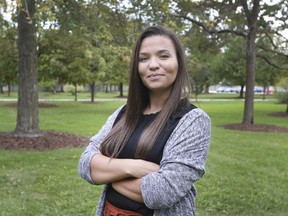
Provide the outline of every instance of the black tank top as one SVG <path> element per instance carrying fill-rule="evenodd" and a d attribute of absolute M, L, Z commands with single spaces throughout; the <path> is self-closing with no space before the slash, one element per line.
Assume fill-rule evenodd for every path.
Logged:
<path fill-rule="evenodd" d="M 159 135 L 154 144 L 146 156 L 145 160 L 160 164 L 161 158 L 162 160 L 163 150 L 165 145 L 172 132 L 175 128 L 181 118 L 188 112 L 196 107 L 187 100 L 183 98 L 180 102 L 177 109 L 174 114 L 170 117 L 165 126 Z M 118 208 L 132 211 L 141 213 L 146 216 L 153 216 L 153 210 L 146 207 L 143 203 L 139 203 L 128 198 L 122 195 L 112 188 L 111 184 L 110 184 L 107 191 L 106 196 L 107 201 Z M 137 127 L 126 144 L 125 146 L 119 154 L 117 158 L 135 158 L 135 152 L 137 147 L 138 146 L 134 144 L 137 143 L 142 133 L 157 117 L 158 113 L 153 114 L 142 115 L 138 122 Z M 122 116 L 125 111 L 125 105 L 120 112 L 115 120 L 114 125 Z"/>

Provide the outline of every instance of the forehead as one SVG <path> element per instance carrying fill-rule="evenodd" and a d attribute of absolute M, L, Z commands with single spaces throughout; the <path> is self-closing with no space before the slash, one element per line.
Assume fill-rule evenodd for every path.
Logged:
<path fill-rule="evenodd" d="M 140 53 L 144 52 L 162 50 L 166 50 L 171 52 L 175 52 L 175 47 L 172 41 L 169 37 L 160 35 L 156 35 L 154 36 L 150 36 L 143 39 L 140 46 Z"/>

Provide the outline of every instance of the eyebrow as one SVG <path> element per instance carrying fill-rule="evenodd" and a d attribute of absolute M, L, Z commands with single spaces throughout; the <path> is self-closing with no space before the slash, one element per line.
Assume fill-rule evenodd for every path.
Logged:
<path fill-rule="evenodd" d="M 161 50 L 157 51 L 157 53 L 162 53 L 166 52 L 171 53 L 170 50 L 166 49 Z M 145 55 L 148 53 L 144 52 L 139 52 L 139 55 Z"/>

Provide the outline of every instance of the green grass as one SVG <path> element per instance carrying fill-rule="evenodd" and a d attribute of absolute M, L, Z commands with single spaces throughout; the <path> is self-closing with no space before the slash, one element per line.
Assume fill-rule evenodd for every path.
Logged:
<path fill-rule="evenodd" d="M 220 128 L 213 128 L 213 132 L 212 143 L 207 164 L 207 173 L 203 180 L 198 182 L 197 185 L 199 194 L 198 199 L 198 209 L 201 215 L 283 215 L 287 215 L 287 202 L 288 197 L 286 187 L 288 178 L 287 159 L 288 144 L 287 146 L 288 134 L 257 133 L 233 131 L 224 131 Z"/>
<path fill-rule="evenodd" d="M 219 93 L 215 94 L 201 94 L 196 97 L 199 99 L 231 99 L 236 100 L 240 99 L 238 93 Z M 40 99 L 67 99 L 74 100 L 74 95 L 73 95 L 69 92 L 58 92 L 55 94 L 53 94 L 49 92 L 39 92 L 39 95 L 38 95 Z M 96 90 L 95 99 L 111 98 L 115 98 L 119 97 L 119 92 L 117 91 L 113 91 L 106 93 L 107 92 L 97 91 Z M 76 97 L 80 100 L 90 100 L 90 96 L 91 97 L 89 92 L 79 92 Z M 17 97 L 17 92 L 11 92 L 9 97 L 5 91 L 5 94 L 0 94 L 0 99 L 16 99 Z M 254 97 L 256 99 L 263 99 L 263 95 L 261 94 L 255 94 Z M 267 95 L 266 94 L 265 99 L 275 99 L 275 95 Z M 195 94 L 191 94 L 191 98 L 196 98 Z M 124 97 L 127 96 L 127 92 L 124 92 Z"/>
<path fill-rule="evenodd" d="M 73 93 L 67 92 L 58 92 L 54 94 L 53 94 L 49 92 L 39 92 L 38 96 L 40 100 L 41 99 L 67 99 L 74 100 L 75 96 L 71 94 Z M 119 96 L 119 92 L 114 92 L 116 91 L 105 93 L 107 92 L 97 91 L 95 95 L 95 99 L 112 98 L 116 98 Z M 0 99 L 15 99 L 18 97 L 18 93 L 16 92 L 11 92 L 9 96 L 8 95 L 6 91 L 4 94 L 0 94 Z M 77 95 L 77 99 L 83 100 L 90 100 L 91 96 L 89 92 L 78 92 Z M 127 95 L 126 92 L 124 96 Z"/>
<path fill-rule="evenodd" d="M 237 93 L 212 93 L 208 94 L 201 94 L 197 96 L 197 98 L 202 99 L 231 99 L 236 100 L 240 99 L 240 95 Z M 275 99 L 275 95 L 271 95 L 273 94 L 269 95 L 265 95 L 265 97 L 264 99 Z M 255 94 L 254 97 L 256 99 L 263 99 L 263 96 L 262 94 Z M 191 96 L 192 98 L 196 98 L 195 94 L 192 94 Z"/>
<path fill-rule="evenodd" d="M 60 149 L 55 151 L 33 152 L 21 151 L 17 152 L 1 151 L 1 178 L 0 182 L 1 190 L 0 207 L 2 216 L 23 215 L 52 215 L 93 215 L 93 209 L 97 201 L 101 191 L 101 187 L 94 187 L 84 183 L 78 176 L 77 169 L 77 163 L 82 149 Z"/>
<path fill-rule="evenodd" d="M 287 215 L 288 209 L 287 203 L 288 197 L 287 188 L 288 170 L 287 165 L 288 141 L 288 133 L 272 133 L 246 132 L 226 130 L 219 126 L 230 123 L 240 123 L 243 115 L 243 102 L 239 101 L 229 102 L 200 102 L 195 104 L 207 112 L 212 120 L 212 140 L 206 168 L 206 175 L 196 185 L 198 191 L 197 204 L 197 211 L 199 216 L 224 216 L 228 215 L 279 216 Z M 0 191 L 1 195 L 0 202 L 1 216 L 31 215 L 94 215 L 95 210 L 102 187 L 90 185 L 81 179 L 77 172 L 77 166 L 80 154 L 84 152 L 82 148 L 64 148 L 51 151 L 0 151 Z M 40 129 L 45 130 L 53 130 L 66 131 L 81 135 L 91 136 L 97 132 L 110 114 L 124 102 L 87 103 L 75 102 L 51 102 L 56 107 L 48 108 L 40 108 Z M 269 112 L 284 112 L 286 106 L 271 102 L 255 102 L 255 123 L 271 124 L 288 127 L 287 119 L 268 116 Z M 16 108 L 7 107 L 5 102 L 0 102 L 0 131 L 10 131 L 15 129 Z"/>
<path fill-rule="evenodd" d="M 52 107 L 45 108 L 45 107 L 39 109 L 40 130 L 58 130 L 67 132 L 71 132 L 76 134 L 81 135 L 91 136 L 95 134 L 107 119 L 107 116 L 113 112 L 117 108 L 125 102 L 120 102 L 106 103 L 102 102 L 96 103 L 70 102 L 45 102 L 45 104 L 52 105 Z M 15 125 L 17 109 L 15 103 L 15 102 L 4 103 L 4 102 L 0 103 L 0 117 L 1 121 L 0 126 L 0 131 L 11 131 L 15 129 Z M 15 105 L 12 107 L 8 107 L 7 104 L 10 105 Z"/>

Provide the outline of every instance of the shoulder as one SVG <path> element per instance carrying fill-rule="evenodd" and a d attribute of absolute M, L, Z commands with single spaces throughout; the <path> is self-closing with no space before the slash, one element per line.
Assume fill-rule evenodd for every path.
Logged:
<path fill-rule="evenodd" d="M 121 106 L 114 111 L 108 118 L 103 126 L 101 127 L 100 132 L 103 131 L 110 131 L 113 126 L 115 122 L 115 121 L 123 109 L 123 107 L 126 105 L 123 105 Z M 93 139 L 95 137 L 99 136 L 98 135 L 97 133 L 94 137 L 91 138 Z"/>
<path fill-rule="evenodd" d="M 206 130 L 206 129 L 210 130 L 211 124 L 211 120 L 209 116 L 205 111 L 200 108 L 196 107 L 195 107 L 182 116 L 177 125 L 174 131 L 174 133 L 179 134 L 181 134 L 188 130 L 190 131 L 193 130 L 198 130 L 202 128 Z"/>
<path fill-rule="evenodd" d="M 163 158 L 162 163 L 168 159 L 172 157 L 177 157 L 184 152 L 185 154 L 180 156 L 184 158 L 187 152 L 189 158 L 194 152 L 196 148 L 202 149 L 205 155 L 208 150 L 210 145 L 211 129 L 211 121 L 207 113 L 200 108 L 194 108 L 183 116 L 180 120 L 172 133 L 166 143 L 163 154 Z"/>
<path fill-rule="evenodd" d="M 180 129 L 184 127 L 185 129 L 185 125 L 188 126 L 192 124 L 192 123 L 200 120 L 203 121 L 210 123 L 211 121 L 208 115 L 205 111 L 191 103 L 187 98 L 185 98 L 180 101 L 178 106 L 175 112 L 172 116 L 171 119 L 177 120 L 178 123 L 175 129 Z"/>
<path fill-rule="evenodd" d="M 108 118 L 107 122 L 109 122 L 113 125 L 116 119 L 121 115 L 122 115 L 125 109 L 125 106 L 127 105 L 123 105 L 121 106 L 114 111 Z"/>
<path fill-rule="evenodd" d="M 208 120 L 206 121 L 210 121 L 210 119 L 208 115 L 205 111 L 200 108 L 196 106 L 186 99 L 187 100 L 183 100 L 182 104 L 180 106 L 180 112 L 182 113 L 181 118 L 179 123 L 185 121 L 189 120 L 192 121 L 197 119 L 198 118 L 202 118 Z M 179 108 L 178 109 L 179 111 Z"/>
<path fill-rule="evenodd" d="M 210 120 L 210 118 L 208 114 L 203 110 L 201 108 L 195 107 L 195 108 L 186 113 L 187 114 L 182 117 L 186 118 L 190 118 L 195 119 L 199 117 L 202 117 L 208 120 Z"/>

